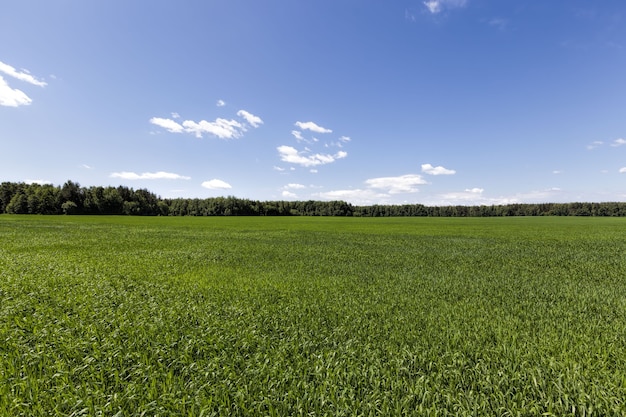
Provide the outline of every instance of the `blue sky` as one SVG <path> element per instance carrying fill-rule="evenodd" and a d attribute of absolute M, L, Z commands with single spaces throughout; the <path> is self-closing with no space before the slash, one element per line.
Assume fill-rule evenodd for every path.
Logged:
<path fill-rule="evenodd" d="M 261 200 L 345 200 L 357 205 L 419 203 L 429 205 L 591 201 L 626 201 L 626 2 L 619 0 L 508 0 L 314 0 L 292 1 L 194 0 L 187 1 L 5 0 L 0 10 L 0 181 L 63 183 L 70 179 L 84 186 L 107 185 L 146 188 L 165 198 L 232 196 Z"/>

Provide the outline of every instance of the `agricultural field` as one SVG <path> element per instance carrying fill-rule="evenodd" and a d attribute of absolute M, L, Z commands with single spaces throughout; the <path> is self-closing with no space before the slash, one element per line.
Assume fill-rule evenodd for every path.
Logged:
<path fill-rule="evenodd" d="M 626 218 L 495 218 L 117 217 L 1 215 L 0 220 L 0 416 L 391 416 L 557 416 L 626 415 Z"/>

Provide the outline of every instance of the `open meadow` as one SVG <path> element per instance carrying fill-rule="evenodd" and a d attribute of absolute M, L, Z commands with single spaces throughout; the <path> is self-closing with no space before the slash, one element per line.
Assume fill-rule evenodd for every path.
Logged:
<path fill-rule="evenodd" d="M 341 416 L 414 415 L 449 416 L 626 415 L 626 218 L 464 218 L 158 217 L 24 216 L 2 215 L 0 219 L 0 416 L 130 416 Z"/>

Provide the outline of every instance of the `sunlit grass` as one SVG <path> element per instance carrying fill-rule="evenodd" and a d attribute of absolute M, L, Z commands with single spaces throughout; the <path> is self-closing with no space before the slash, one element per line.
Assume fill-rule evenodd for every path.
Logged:
<path fill-rule="evenodd" d="M 167 218 L 0 216 L 0 416 L 88 415 L 347 415 L 624 415 L 626 411 L 626 224 L 622 219 L 599 218 L 383 219 L 308 218 Z"/>

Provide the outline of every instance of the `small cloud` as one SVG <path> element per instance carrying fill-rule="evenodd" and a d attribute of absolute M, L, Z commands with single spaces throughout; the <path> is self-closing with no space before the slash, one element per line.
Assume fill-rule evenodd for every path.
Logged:
<path fill-rule="evenodd" d="M 369 179 L 364 182 L 371 188 L 386 190 L 386 192 L 390 194 L 405 193 L 413 193 L 419 190 L 415 187 L 418 185 L 428 184 L 420 175 L 413 174 L 404 175 L 395 177 L 384 177 Z"/>
<path fill-rule="evenodd" d="M 624 145 L 626 145 L 626 139 L 620 138 L 616 139 L 611 144 L 612 147 L 618 147 Z"/>
<path fill-rule="evenodd" d="M 318 170 L 316 169 L 310 169 L 309 171 L 310 173 L 317 174 L 318 172 Z"/>
<path fill-rule="evenodd" d="M 465 189 L 465 193 L 466 192 L 474 194 L 482 194 L 484 190 L 485 189 L 479 188 L 473 188 L 471 189 Z"/>
<path fill-rule="evenodd" d="M 94 168 L 93 167 L 86 164 L 82 164 L 81 166 L 82 168 L 90 170 Z"/>
<path fill-rule="evenodd" d="M 272 168 L 276 171 L 282 172 L 285 171 L 285 168 L 280 167 L 276 166 L 275 166 Z"/>
<path fill-rule="evenodd" d="M 250 113 L 244 110 L 238 110 L 237 115 L 245 119 L 252 127 L 256 128 L 260 125 L 264 123 L 263 122 L 261 118 Z"/>
<path fill-rule="evenodd" d="M 44 87 L 48 84 L 46 82 L 38 80 L 34 77 L 26 70 L 18 71 L 13 67 L 0 61 L 0 72 L 4 73 L 21 81 L 29 83 L 36 86 Z"/>
<path fill-rule="evenodd" d="M 160 179 L 179 180 L 187 180 L 192 179 L 187 176 L 183 176 L 178 174 L 165 172 L 161 171 L 153 173 L 147 172 L 140 174 L 133 172 L 115 172 L 109 175 L 112 178 L 117 178 L 129 180 L 156 180 Z"/>
<path fill-rule="evenodd" d="M 296 130 L 292 130 L 291 133 L 298 142 L 305 141 L 304 137 L 303 137 L 301 132 Z"/>
<path fill-rule="evenodd" d="M 285 190 L 283 191 L 282 192 L 282 196 L 286 198 L 297 198 L 297 194 Z"/>
<path fill-rule="evenodd" d="M 173 120 L 155 117 L 150 119 L 150 123 L 163 128 L 173 133 L 180 133 L 184 131 L 184 127 L 179 124 Z"/>
<path fill-rule="evenodd" d="M 306 188 L 306 186 L 301 184 L 295 183 L 290 183 L 283 187 L 286 189 L 302 189 Z"/>
<path fill-rule="evenodd" d="M 50 185 L 53 183 L 50 181 L 38 179 L 33 180 L 31 179 L 27 179 L 23 182 L 29 185 L 33 184 L 46 185 Z"/>
<path fill-rule="evenodd" d="M 563 171 L 559 170 L 555 170 L 551 172 L 554 173 L 552 174 L 558 175 L 563 173 Z"/>
<path fill-rule="evenodd" d="M 202 120 L 198 122 L 190 120 L 186 120 L 181 123 L 176 122 L 175 120 L 156 117 L 150 118 L 150 123 L 163 128 L 172 133 L 190 133 L 201 139 L 204 134 L 209 134 L 222 139 L 231 139 L 241 137 L 247 130 L 248 125 L 232 119 L 217 118 L 215 121 L 210 121 Z M 236 114 L 241 117 L 251 126 L 256 128 L 263 123 L 260 117 L 254 115 L 244 110 L 241 110 Z"/>
<path fill-rule="evenodd" d="M 309 130 L 318 133 L 332 133 L 332 130 L 320 126 L 313 122 L 299 122 L 299 121 L 295 123 L 296 126 L 303 130 Z"/>
<path fill-rule="evenodd" d="M 456 171 L 454 170 L 447 169 L 441 166 L 439 166 L 435 167 L 430 164 L 421 164 L 422 172 L 423 172 L 429 175 L 452 175 L 456 173 Z"/>
<path fill-rule="evenodd" d="M 332 163 L 338 159 L 346 158 L 348 152 L 340 151 L 333 155 L 329 154 L 321 154 L 305 155 L 309 152 L 307 148 L 303 153 L 298 151 L 292 147 L 283 145 L 277 148 L 281 161 L 300 165 L 304 167 L 310 167 Z"/>
<path fill-rule="evenodd" d="M 207 133 L 222 139 L 240 138 L 245 130 L 242 124 L 234 120 L 229 120 L 221 118 L 217 118 L 214 122 L 203 120 L 196 122 L 189 120 L 184 121 L 182 125 L 185 129 L 185 132 L 192 133 L 198 138 L 202 138 L 203 134 Z"/>
<path fill-rule="evenodd" d="M 347 136 L 341 136 L 339 139 L 341 142 L 346 143 L 351 141 L 351 138 Z"/>
<path fill-rule="evenodd" d="M 435 14 L 442 12 L 445 9 L 451 9 L 464 7 L 466 4 L 466 0 L 428 0 L 423 2 L 424 5 L 430 13 Z"/>
<path fill-rule="evenodd" d="M 225 101 L 220 99 L 221 100 L 217 100 L 216 105 L 218 107 L 223 107 L 227 104 L 226 103 Z"/>
<path fill-rule="evenodd" d="M 619 173 L 626 173 L 626 167 L 623 167 L 619 169 Z"/>
<path fill-rule="evenodd" d="M 181 117 L 180 116 L 177 112 L 172 112 L 171 115 L 173 119 L 177 119 Z"/>
<path fill-rule="evenodd" d="M 213 179 L 208 181 L 204 181 L 201 185 L 203 187 L 209 189 L 231 189 L 232 187 L 231 185 L 221 180 L 217 179 Z"/>
<path fill-rule="evenodd" d="M 362 205 L 368 205 L 376 203 L 382 203 L 389 198 L 389 195 L 384 193 L 379 192 L 373 189 L 345 189 L 343 190 L 334 190 L 315 194 L 315 196 L 326 200 L 341 200 L 349 202 L 353 204 Z"/>
<path fill-rule="evenodd" d="M 13 107 L 17 107 L 25 105 L 28 105 L 32 103 L 32 99 L 29 97 L 22 91 L 18 89 L 14 89 L 9 86 L 2 76 L 0 76 L 0 106 Z"/>
<path fill-rule="evenodd" d="M 412 22 L 415 22 L 416 20 L 415 14 L 410 11 L 409 9 L 405 9 L 405 19 Z"/>
<path fill-rule="evenodd" d="M 17 107 L 32 104 L 32 99 L 25 93 L 19 89 L 11 87 L 5 79 L 0 75 L 0 106 L 13 107 Z M 43 87 L 47 85 L 45 82 L 38 80 L 34 77 L 26 70 L 18 71 L 13 67 L 0 61 L 0 72 L 24 82 L 37 86 Z"/>
<path fill-rule="evenodd" d="M 601 141 L 595 141 L 588 145 L 587 144 L 587 149 L 589 150 L 593 150 L 603 145 L 603 142 Z"/>
<path fill-rule="evenodd" d="M 500 30 L 505 30 L 508 25 L 508 20 L 501 18 L 493 18 L 487 22 L 489 25 L 497 28 Z"/>

